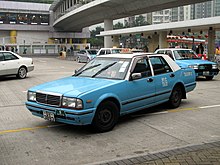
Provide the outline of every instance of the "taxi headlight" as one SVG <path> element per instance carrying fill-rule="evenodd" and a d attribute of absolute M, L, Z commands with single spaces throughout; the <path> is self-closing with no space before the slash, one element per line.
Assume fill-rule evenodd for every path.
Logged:
<path fill-rule="evenodd" d="M 217 69 L 218 68 L 217 64 L 213 64 L 212 67 L 212 69 Z"/>
<path fill-rule="evenodd" d="M 28 91 L 27 96 L 27 100 L 30 101 L 36 101 L 36 92 L 34 92 Z"/>
<path fill-rule="evenodd" d="M 65 107 L 77 109 L 82 109 L 83 108 L 83 104 L 81 99 L 74 98 L 64 97 L 63 96 L 62 102 L 62 106 Z"/>
<path fill-rule="evenodd" d="M 187 67 L 194 69 L 198 69 L 198 65 L 190 65 Z"/>

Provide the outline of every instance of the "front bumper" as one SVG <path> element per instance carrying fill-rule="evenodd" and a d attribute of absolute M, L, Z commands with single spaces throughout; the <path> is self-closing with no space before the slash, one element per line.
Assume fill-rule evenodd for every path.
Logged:
<path fill-rule="evenodd" d="M 195 69 L 196 76 L 214 76 L 218 75 L 219 71 L 219 69 L 205 70 L 201 70 Z"/>
<path fill-rule="evenodd" d="M 43 111 L 46 111 L 54 114 L 55 118 L 55 121 L 58 122 L 75 125 L 87 125 L 91 124 L 95 113 L 95 108 L 88 109 L 84 110 L 74 110 L 65 108 L 55 107 L 44 105 L 39 104 L 35 102 L 31 102 L 29 101 L 25 103 L 27 108 L 33 115 L 43 118 Z M 64 115 L 60 115 L 59 112 L 60 111 L 64 112 Z"/>

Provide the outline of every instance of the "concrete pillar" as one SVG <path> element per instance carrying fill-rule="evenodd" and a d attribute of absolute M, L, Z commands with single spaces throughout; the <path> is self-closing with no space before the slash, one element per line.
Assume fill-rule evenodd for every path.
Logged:
<path fill-rule="evenodd" d="M 107 48 L 112 48 L 113 46 L 113 40 L 111 36 L 104 36 L 104 47 Z M 113 30 L 113 20 L 111 19 L 105 19 L 104 22 L 104 31 Z"/>
<path fill-rule="evenodd" d="M 208 59 L 212 61 L 213 59 L 214 61 L 215 47 L 215 29 L 211 28 L 208 30 Z"/>
<path fill-rule="evenodd" d="M 151 39 L 149 39 L 149 52 L 154 52 L 157 47 L 158 47 L 159 43 L 159 36 L 156 32 L 156 34 L 153 34 L 151 37 Z"/>
<path fill-rule="evenodd" d="M 159 37 L 159 48 L 167 48 L 168 47 L 167 36 L 167 31 L 162 31 L 164 32 L 160 32 Z"/>

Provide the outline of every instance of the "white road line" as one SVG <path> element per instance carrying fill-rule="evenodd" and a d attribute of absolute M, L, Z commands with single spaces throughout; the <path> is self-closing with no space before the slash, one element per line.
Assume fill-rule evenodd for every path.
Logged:
<path fill-rule="evenodd" d="M 220 107 L 220 105 L 210 105 L 212 106 L 208 106 L 198 107 L 201 109 L 209 108 Z"/>

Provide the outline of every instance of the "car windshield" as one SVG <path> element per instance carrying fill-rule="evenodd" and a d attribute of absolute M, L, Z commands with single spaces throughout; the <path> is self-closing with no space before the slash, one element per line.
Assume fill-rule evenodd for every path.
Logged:
<path fill-rule="evenodd" d="M 88 50 L 88 53 L 92 55 L 96 55 L 97 54 L 97 50 Z"/>
<path fill-rule="evenodd" d="M 179 60 L 184 59 L 199 59 L 199 58 L 196 53 L 192 50 L 175 50 L 173 51 L 174 53 L 175 59 Z"/>
<path fill-rule="evenodd" d="M 130 63 L 130 59 L 114 58 L 104 58 L 100 57 L 98 58 L 94 58 L 96 59 L 92 60 L 76 72 L 73 76 L 84 77 L 99 78 L 116 79 L 120 79 L 120 80 L 124 79 L 128 69 Z"/>

